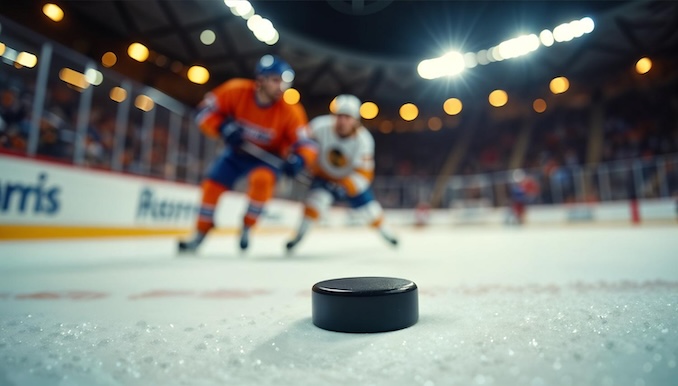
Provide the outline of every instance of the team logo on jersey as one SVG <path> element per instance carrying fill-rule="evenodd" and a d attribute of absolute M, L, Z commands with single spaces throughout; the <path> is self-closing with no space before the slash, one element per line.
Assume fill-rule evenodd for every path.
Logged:
<path fill-rule="evenodd" d="M 245 138 L 256 143 L 263 145 L 268 145 L 272 143 L 274 138 L 274 134 L 270 128 L 266 128 L 244 120 L 239 120 L 238 124 L 243 128 L 244 132 L 243 134 Z"/>
<path fill-rule="evenodd" d="M 338 168 L 342 168 L 348 164 L 348 161 L 346 157 L 341 151 L 341 150 L 334 148 L 335 149 L 331 149 L 328 153 L 328 160 L 330 164 Z"/>

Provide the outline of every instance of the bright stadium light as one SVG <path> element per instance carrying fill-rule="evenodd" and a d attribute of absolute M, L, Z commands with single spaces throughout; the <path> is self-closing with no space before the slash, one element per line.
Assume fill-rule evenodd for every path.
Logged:
<path fill-rule="evenodd" d="M 109 94 L 110 99 L 114 101 L 119 103 L 123 101 L 127 98 L 127 93 L 125 89 L 119 87 L 115 87 L 113 88 L 112 88 Z"/>
<path fill-rule="evenodd" d="M 474 53 L 468 53 L 464 54 L 464 59 L 466 68 L 473 68 L 477 66 L 478 62 Z"/>
<path fill-rule="evenodd" d="M 236 2 L 235 6 L 231 7 L 231 11 L 237 16 L 243 17 L 244 16 L 251 12 L 253 12 L 253 8 L 250 2 L 246 0 L 241 0 Z"/>
<path fill-rule="evenodd" d="M 557 42 L 564 42 L 571 41 L 574 37 L 572 29 L 569 23 L 565 23 L 556 27 L 553 31 L 554 40 Z"/>
<path fill-rule="evenodd" d="M 238 16 L 247 21 L 247 26 L 257 39 L 258 40 L 268 45 L 273 45 L 277 43 L 280 37 L 279 33 L 275 28 L 270 20 L 266 19 L 255 13 L 254 8 L 250 2 L 246 0 L 224 0 L 225 5 L 229 7 L 232 13 L 236 16 Z"/>
<path fill-rule="evenodd" d="M 247 25 L 248 29 L 253 32 L 257 30 L 258 28 L 258 24 L 264 19 L 259 15 L 255 14 L 247 20 Z"/>
<path fill-rule="evenodd" d="M 546 29 L 540 33 L 539 37 L 541 44 L 547 47 L 551 47 L 554 43 L 554 39 L 553 34 L 550 30 Z"/>
<path fill-rule="evenodd" d="M 187 76 L 190 81 L 197 84 L 205 84 L 209 79 L 210 75 L 208 70 L 201 66 L 195 65 L 191 67 L 187 72 Z"/>
<path fill-rule="evenodd" d="M 256 25 L 253 31 L 256 38 L 261 41 L 264 42 L 268 41 L 274 37 L 276 32 L 277 32 L 270 20 L 263 18 Z"/>
<path fill-rule="evenodd" d="M 379 111 L 378 107 L 376 103 L 369 101 L 365 101 L 361 106 L 359 111 L 362 118 L 365 119 L 370 120 L 368 119 L 373 119 L 377 116 Z"/>
<path fill-rule="evenodd" d="M 501 107 L 505 105 L 508 101 L 508 96 L 506 92 L 504 90 L 498 89 L 490 93 L 488 99 L 490 104 L 494 107 Z"/>
<path fill-rule="evenodd" d="M 56 22 L 60 22 L 64 17 L 64 12 L 58 5 L 50 3 L 48 3 L 43 6 L 42 10 L 45 15 L 52 20 Z"/>
<path fill-rule="evenodd" d="M 412 103 L 405 103 L 400 107 L 399 112 L 400 115 L 403 120 L 407 121 L 411 121 L 417 118 L 417 117 L 419 113 L 417 106 Z"/>
<path fill-rule="evenodd" d="M 462 110 L 463 106 L 462 101 L 456 98 L 449 98 L 444 102 L 443 106 L 443 109 L 447 115 L 455 115 L 459 114 Z"/>
<path fill-rule="evenodd" d="M 488 51 L 488 60 L 491 62 L 495 62 L 502 61 L 504 58 L 499 51 L 498 47 L 491 47 Z"/>
<path fill-rule="evenodd" d="M 32 68 L 36 65 L 38 60 L 36 55 L 25 51 L 19 53 L 15 61 L 17 63 L 24 67 L 31 68 Z"/>
<path fill-rule="evenodd" d="M 480 50 L 476 55 L 477 63 L 481 65 L 485 65 L 489 64 L 489 62 L 487 54 L 487 50 Z"/>
<path fill-rule="evenodd" d="M 147 47 L 140 43 L 136 42 L 131 44 L 128 48 L 128 55 L 133 59 L 140 62 L 143 62 L 148 59 L 149 51 Z"/>
<path fill-rule="evenodd" d="M 576 38 L 581 37 L 584 33 L 583 26 L 582 26 L 580 21 L 579 20 L 575 20 L 568 23 L 572 32 L 574 38 Z"/>
<path fill-rule="evenodd" d="M 135 99 L 135 107 L 145 112 L 147 112 L 153 109 L 154 105 L 154 103 L 153 99 L 148 96 L 141 94 Z"/>
<path fill-rule="evenodd" d="M 462 72 L 466 67 L 466 63 L 463 55 L 457 52 L 450 52 L 438 58 L 424 60 L 419 63 L 417 70 L 420 76 L 425 79 L 433 79 L 445 76 L 453 76 Z"/>
<path fill-rule="evenodd" d="M 84 74 L 81 73 L 69 68 L 62 68 L 59 72 L 59 79 L 68 84 L 73 86 L 79 90 L 83 90 L 89 87 L 90 83 L 87 80 Z"/>
<path fill-rule="evenodd" d="M 208 29 L 201 31 L 200 37 L 200 41 L 205 45 L 210 45 L 214 43 L 216 39 L 216 35 L 213 30 Z"/>
<path fill-rule="evenodd" d="M 101 84 L 103 80 L 103 75 L 101 72 L 91 68 L 85 71 L 85 79 L 91 84 L 95 86 L 97 86 Z"/>
<path fill-rule="evenodd" d="M 651 70 L 652 66 L 652 62 L 650 58 L 644 57 L 643 57 L 636 62 L 635 68 L 637 73 L 643 75 L 641 74 L 645 74 Z"/>
<path fill-rule="evenodd" d="M 570 83 L 569 85 L 569 80 L 565 77 L 563 76 L 553 78 L 549 84 L 550 91 L 554 94 L 561 94 L 565 92 L 569 89 Z"/>
<path fill-rule="evenodd" d="M 422 60 L 417 67 L 418 72 L 421 77 L 427 79 L 435 79 L 447 75 L 458 74 L 466 68 L 473 68 L 479 65 L 485 65 L 523 56 L 537 50 L 541 46 L 549 47 L 556 43 L 567 42 L 592 32 L 595 27 L 594 21 L 589 17 L 584 18 L 559 25 L 552 30 L 544 29 L 538 34 L 528 34 L 504 41 L 495 46 L 475 52 L 468 52 L 463 54 L 455 53 L 458 57 L 453 58 L 444 56 L 437 58 Z M 458 63 L 462 63 L 464 68 L 457 68 Z"/>
<path fill-rule="evenodd" d="M 265 43 L 269 45 L 273 45 L 278 42 L 280 36 L 277 30 L 275 30 L 275 32 L 272 38 L 268 40 L 265 41 Z"/>
<path fill-rule="evenodd" d="M 292 105 L 297 104 L 300 100 L 300 95 L 299 91 L 293 88 L 288 88 L 290 89 L 285 90 L 283 94 L 283 99 L 287 104 Z"/>
<path fill-rule="evenodd" d="M 595 25 L 594 21 L 589 17 L 585 17 L 580 20 L 583 32 L 586 34 L 593 32 Z"/>

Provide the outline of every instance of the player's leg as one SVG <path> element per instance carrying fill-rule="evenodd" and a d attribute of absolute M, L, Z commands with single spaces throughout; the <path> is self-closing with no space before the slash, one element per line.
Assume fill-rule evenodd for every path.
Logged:
<path fill-rule="evenodd" d="M 214 214 L 219 198 L 227 189 L 226 187 L 213 180 L 207 179 L 202 183 L 202 199 L 193 237 L 187 241 L 179 241 L 179 251 L 195 251 L 204 239 L 209 231 L 214 227 Z"/>
<path fill-rule="evenodd" d="M 517 200 L 512 203 L 512 208 L 513 218 L 515 222 L 516 225 L 522 225 L 523 223 L 524 218 L 525 206 L 524 202 Z"/>
<path fill-rule="evenodd" d="M 304 215 L 294 238 L 289 241 L 286 245 L 286 249 L 290 251 L 301 241 L 308 231 L 311 225 L 319 219 L 331 205 L 333 201 L 333 197 L 331 193 L 325 189 L 319 186 L 315 183 L 308 192 L 304 207 Z"/>
<path fill-rule="evenodd" d="M 273 196 L 277 177 L 276 173 L 270 168 L 265 166 L 260 166 L 253 168 L 249 175 L 249 186 L 248 191 L 249 203 L 246 214 L 243 219 L 243 226 L 241 232 L 240 247 L 243 251 L 249 247 L 249 236 L 250 230 L 257 222 L 259 217 L 263 212 L 266 202 L 270 200 Z"/>
<path fill-rule="evenodd" d="M 240 173 L 238 165 L 233 158 L 234 157 L 231 153 L 227 151 L 218 158 L 211 167 L 207 177 L 202 184 L 202 198 L 198 217 L 196 223 L 194 233 L 191 239 L 179 242 L 179 252 L 193 252 L 199 247 L 211 229 L 215 226 L 214 219 L 214 215 L 220 196 L 231 188 Z"/>
<path fill-rule="evenodd" d="M 372 228 L 377 229 L 381 236 L 390 244 L 395 246 L 398 244 L 398 240 L 392 232 L 385 226 L 384 222 L 383 209 L 379 203 L 375 200 L 371 189 L 368 189 L 357 195 L 349 198 L 348 199 L 349 204 L 365 218 L 366 218 Z"/>

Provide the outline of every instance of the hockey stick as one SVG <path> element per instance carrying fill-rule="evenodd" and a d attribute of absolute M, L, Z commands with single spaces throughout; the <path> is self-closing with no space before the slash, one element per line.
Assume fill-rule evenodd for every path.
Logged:
<path fill-rule="evenodd" d="M 286 161 L 272 154 L 265 150 L 250 142 L 244 142 L 240 147 L 243 151 L 247 153 L 277 169 L 282 169 Z M 298 181 L 306 185 L 311 185 L 311 177 L 303 173 L 298 173 L 294 178 Z"/>

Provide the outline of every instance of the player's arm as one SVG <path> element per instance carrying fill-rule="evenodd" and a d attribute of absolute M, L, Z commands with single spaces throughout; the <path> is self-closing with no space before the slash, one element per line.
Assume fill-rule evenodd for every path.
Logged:
<path fill-rule="evenodd" d="M 206 94 L 204 98 L 197 107 L 197 111 L 195 117 L 195 121 L 202 132 L 206 135 L 213 138 L 217 138 L 224 135 L 223 130 L 225 124 L 231 121 L 235 103 L 234 103 L 240 96 L 243 84 L 241 79 L 235 79 L 226 82 Z"/>
<path fill-rule="evenodd" d="M 318 149 L 316 142 L 311 138 L 309 125 L 304 110 L 298 105 L 294 105 L 294 113 L 291 117 L 290 122 L 286 130 L 286 147 L 283 151 L 288 154 L 287 163 L 283 171 L 289 175 L 296 175 L 302 170 L 315 162 L 317 157 Z"/>
<path fill-rule="evenodd" d="M 347 176 L 338 181 L 338 183 L 346 192 L 350 196 L 354 196 L 363 192 L 370 186 L 374 178 L 374 143 L 371 137 L 366 136 L 359 139 L 360 149 L 353 161 L 353 172 Z"/>

